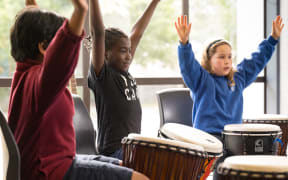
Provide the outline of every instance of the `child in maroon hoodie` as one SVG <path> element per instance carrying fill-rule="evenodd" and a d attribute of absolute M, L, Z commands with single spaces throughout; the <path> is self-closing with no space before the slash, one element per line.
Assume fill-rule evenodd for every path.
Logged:
<path fill-rule="evenodd" d="M 17 15 L 15 23 L 12 28 L 10 36 L 11 42 L 11 53 L 16 62 L 16 70 L 12 81 L 8 117 L 8 122 L 17 142 L 21 156 L 21 180 L 34 180 L 49 179 L 53 180 L 68 179 L 119 179 L 119 176 L 129 180 L 133 174 L 131 169 L 118 166 L 110 163 L 120 164 L 118 160 L 106 158 L 101 156 L 75 156 L 75 136 L 72 118 L 74 114 L 74 110 L 73 101 L 69 91 L 66 87 L 69 80 L 77 64 L 79 54 L 80 44 L 84 34 L 83 29 L 85 19 L 88 9 L 88 5 L 86 0 L 72 0 L 74 8 L 71 18 L 67 20 L 50 11 L 45 11 L 38 8 L 35 0 L 26 0 L 26 7 Z"/>

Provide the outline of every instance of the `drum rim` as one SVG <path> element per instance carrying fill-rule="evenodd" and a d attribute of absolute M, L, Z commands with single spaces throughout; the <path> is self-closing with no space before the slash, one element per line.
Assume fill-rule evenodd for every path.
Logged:
<path fill-rule="evenodd" d="M 222 167 L 222 164 L 224 163 L 220 163 L 217 169 L 217 172 L 222 175 L 226 175 L 239 176 L 245 177 L 250 176 L 248 177 L 267 178 L 276 178 L 283 179 L 288 177 L 288 172 L 268 172 L 254 171 L 242 170 L 238 170 L 231 168 Z"/>
<path fill-rule="evenodd" d="M 198 155 L 196 156 L 207 158 L 208 156 L 208 155 L 206 151 L 200 151 L 193 149 L 192 149 L 185 147 L 179 147 L 174 145 L 152 142 L 147 141 L 143 140 L 138 140 L 127 137 L 124 137 L 121 142 L 123 144 L 134 144 L 147 147 L 158 147 L 164 149 L 163 147 L 167 147 L 166 149 L 170 151 L 180 152 L 181 153 L 185 154 Z"/>
<path fill-rule="evenodd" d="M 255 132 L 251 131 L 233 131 L 223 130 L 222 133 L 224 135 L 228 135 L 243 136 L 273 136 L 281 135 L 284 133 L 280 130 L 281 131 L 259 131 Z"/>
<path fill-rule="evenodd" d="M 233 132 L 231 131 L 240 132 L 276 132 L 281 131 L 281 127 L 279 125 L 266 123 L 241 123 L 239 124 L 226 124 L 224 127 L 223 131 L 228 131 Z M 269 129 L 260 129 L 261 126 L 264 127 L 268 128 L 269 126 Z"/>
<path fill-rule="evenodd" d="M 243 119 L 241 120 L 245 123 L 249 122 L 247 123 L 253 123 L 257 122 L 256 124 L 260 122 L 261 123 L 265 123 L 269 124 L 270 123 L 276 123 L 274 122 L 279 123 L 281 124 L 282 122 L 283 124 L 288 123 L 288 119 L 282 119 L 284 120 L 280 119 L 272 119 L 274 120 L 266 119 L 253 119 L 245 118 L 247 119 Z"/>
<path fill-rule="evenodd" d="M 250 120 L 254 121 L 252 120 L 259 121 L 270 121 L 268 120 L 275 121 L 288 121 L 288 115 L 284 114 L 257 114 L 255 115 L 243 115 L 242 119 L 243 121 L 246 120 Z"/>

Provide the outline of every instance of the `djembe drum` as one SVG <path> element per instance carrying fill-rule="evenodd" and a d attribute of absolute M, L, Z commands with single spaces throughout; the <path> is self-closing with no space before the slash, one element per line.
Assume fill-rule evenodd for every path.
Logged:
<path fill-rule="evenodd" d="M 287 155 L 286 151 L 287 151 L 288 132 L 288 116 L 286 115 L 268 114 L 261 114 L 263 115 L 258 115 L 243 117 L 243 123 L 252 123 L 271 124 L 279 125 L 282 131 L 282 137 L 281 139 L 283 144 L 280 143 L 279 148 L 278 155 Z"/>
<path fill-rule="evenodd" d="M 223 147 L 222 142 L 215 137 L 203 131 L 186 125 L 174 123 L 166 123 L 160 128 L 159 133 L 160 136 L 192 144 L 194 144 L 202 146 L 206 152 L 207 152 L 208 156 L 202 168 L 203 173 L 200 178 L 200 180 L 204 180 L 208 177 L 210 173 L 214 168 L 214 164 L 218 158 L 222 155 Z"/>
<path fill-rule="evenodd" d="M 232 156 L 225 159 L 224 162 L 219 165 L 217 170 L 219 174 L 219 180 L 288 180 L 288 158 L 283 156 L 263 155 L 241 155 L 239 156 Z"/>
<path fill-rule="evenodd" d="M 173 180 L 177 179 L 188 180 L 196 180 L 202 173 L 201 169 L 207 157 L 207 153 L 204 151 L 203 147 L 199 146 L 178 141 L 158 138 L 144 136 L 137 134 L 129 134 L 128 137 L 124 137 L 122 140 L 123 150 L 123 166 L 131 168 L 144 174 L 152 180 Z"/>
<path fill-rule="evenodd" d="M 224 148 L 229 154 L 234 155 L 277 155 L 278 151 L 278 140 L 281 138 L 282 132 L 278 125 L 266 124 L 230 124 L 224 126 L 224 130 L 222 133 L 224 141 Z"/>

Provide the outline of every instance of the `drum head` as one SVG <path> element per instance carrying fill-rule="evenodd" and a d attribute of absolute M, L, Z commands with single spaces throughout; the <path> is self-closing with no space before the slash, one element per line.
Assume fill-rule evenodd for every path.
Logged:
<path fill-rule="evenodd" d="M 276 125 L 268 124 L 260 124 L 256 123 L 258 124 L 233 124 L 225 125 L 224 127 L 224 131 L 227 132 L 277 132 L 281 131 L 281 130 L 280 126 Z"/>
<path fill-rule="evenodd" d="M 226 158 L 221 166 L 222 166 L 222 168 L 230 169 L 242 171 L 265 172 L 278 172 L 276 173 L 288 172 L 288 158 L 284 156 L 263 155 L 242 155 L 240 156 L 233 156 Z"/>
<path fill-rule="evenodd" d="M 156 146 L 162 147 L 159 145 L 164 145 L 172 147 L 185 148 L 203 153 L 205 152 L 203 147 L 198 145 L 192 144 L 187 143 L 174 140 L 161 138 L 145 136 L 138 134 L 134 133 L 130 133 L 128 136 L 128 139 L 134 140 L 139 142 L 140 143 L 148 144 L 146 145 L 152 147 L 155 145 Z M 123 140 L 122 139 L 122 144 L 124 144 Z"/>
<path fill-rule="evenodd" d="M 199 145 L 205 148 L 203 149 L 208 152 L 209 155 L 209 153 L 222 154 L 223 147 L 222 142 L 215 137 L 201 130 L 188 126 L 180 124 L 174 123 L 165 123 L 160 130 L 160 132 L 169 138 L 188 143 Z"/>
<path fill-rule="evenodd" d="M 265 121 L 263 122 L 268 121 L 288 121 L 288 117 L 287 115 L 271 114 L 261 114 L 257 115 L 243 115 L 243 121 Z"/>

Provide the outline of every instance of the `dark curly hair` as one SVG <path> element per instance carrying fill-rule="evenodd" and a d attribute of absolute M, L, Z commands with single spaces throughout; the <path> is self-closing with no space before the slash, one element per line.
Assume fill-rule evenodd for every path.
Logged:
<path fill-rule="evenodd" d="M 49 11 L 42 10 L 36 7 L 28 7 L 19 12 L 17 16 L 14 24 L 11 29 L 10 36 L 11 50 L 11 54 L 17 62 L 25 61 L 25 59 L 30 58 L 36 60 L 37 56 L 39 55 L 38 44 L 42 42 L 44 43 L 44 49 L 46 49 L 58 30 L 64 22 L 65 18 L 60 16 L 53 12 Z"/>
<path fill-rule="evenodd" d="M 105 51 L 108 51 L 112 49 L 115 44 L 120 40 L 118 39 L 125 38 L 129 38 L 128 35 L 127 35 L 121 30 L 119 28 L 109 27 L 110 28 L 105 28 Z M 92 37 L 93 36 L 89 35 L 84 39 L 84 45 L 88 51 L 90 51 L 92 47 L 92 41 L 93 43 Z"/>
<path fill-rule="evenodd" d="M 106 28 L 105 31 L 105 51 L 108 51 L 112 49 L 112 48 L 115 44 L 115 43 L 119 41 L 119 39 L 124 38 L 128 38 L 128 36 L 121 30 L 117 28 L 115 28 L 109 27 L 111 28 Z"/>

